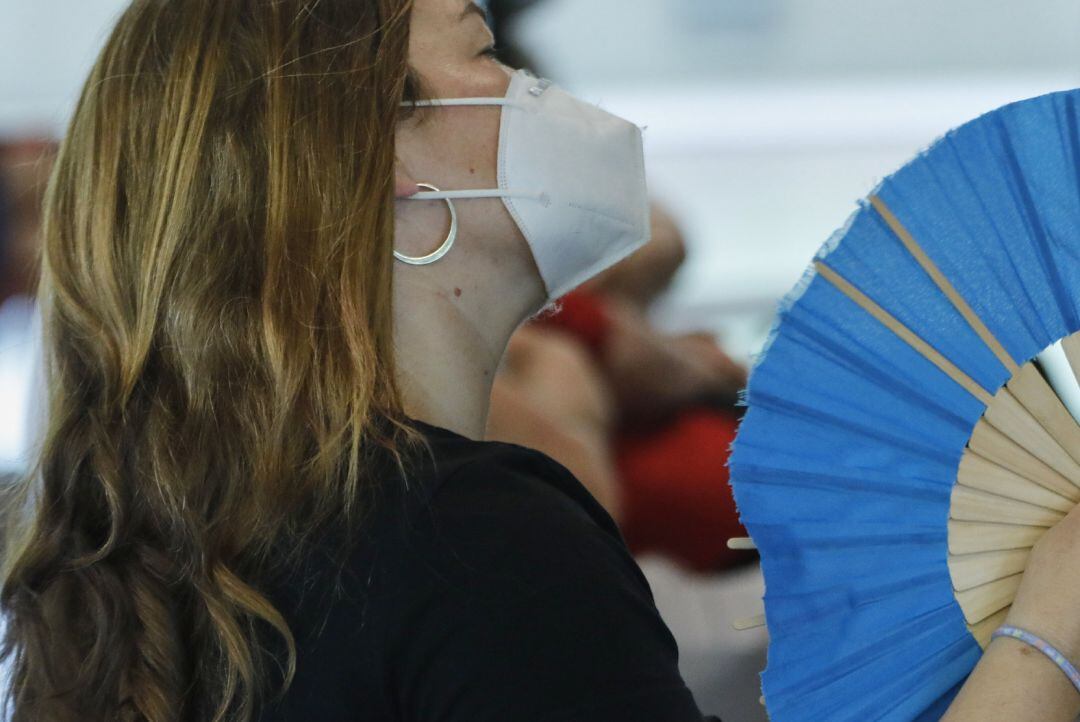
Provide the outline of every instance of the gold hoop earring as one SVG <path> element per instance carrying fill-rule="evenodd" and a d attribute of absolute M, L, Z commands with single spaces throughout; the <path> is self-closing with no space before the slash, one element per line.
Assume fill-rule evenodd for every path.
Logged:
<path fill-rule="evenodd" d="M 450 251 L 458 234 L 458 220 L 455 207 L 450 199 L 444 199 L 449 209 L 450 215 L 450 229 L 447 237 L 438 249 L 428 255 L 417 257 L 412 257 L 402 254 L 395 250 L 394 255 L 397 260 L 410 265 L 427 265 L 438 261 Z M 438 193 L 440 189 L 432 185 L 418 182 L 418 186 Z"/>

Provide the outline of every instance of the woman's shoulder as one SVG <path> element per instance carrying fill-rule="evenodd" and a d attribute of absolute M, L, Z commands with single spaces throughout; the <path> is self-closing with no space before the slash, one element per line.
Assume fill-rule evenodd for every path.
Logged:
<path fill-rule="evenodd" d="M 511 719 L 530 722 L 542 719 L 702 719 L 678 672 L 676 643 L 657 613 L 651 591 L 610 517 L 567 469 L 539 451 L 503 442 L 481 442 L 434 432 L 431 439 L 435 464 L 376 509 L 368 542 L 359 546 L 345 574 L 343 602 L 335 605 L 309 657 L 320 661 L 308 667 L 311 689 L 326 689 L 327 681 L 341 679 L 342 693 L 386 711 L 386 718 L 426 720 Z"/>
<path fill-rule="evenodd" d="M 465 605 L 488 600 L 504 606 L 516 597 L 567 584 L 617 586 L 646 605 L 653 605 L 652 591 L 612 518 L 567 468 L 541 451 L 507 442 L 472 440 L 447 430 L 420 423 L 431 444 L 434 463 L 405 481 L 377 510 L 370 547 L 361 551 L 360 567 L 371 565 L 380 587 L 376 594 L 399 600 L 406 589 L 410 600 L 421 604 L 424 589 L 430 595 L 451 595 Z"/>
<path fill-rule="evenodd" d="M 678 672 L 676 643 L 657 612 L 649 585 L 610 517 L 565 467 L 539 451 L 503 442 L 480 442 L 449 438 L 451 448 L 436 443 L 436 456 L 454 460 L 435 474 L 408 515 L 398 517 L 400 535 L 388 545 L 369 588 L 369 618 L 380 631 L 380 647 L 398 685 L 391 690 L 408 719 L 648 719 L 701 720 L 700 715 Z"/>
<path fill-rule="evenodd" d="M 435 459 L 434 468 L 429 468 L 405 484 L 414 507 L 426 514 L 441 516 L 464 513 L 473 517 L 484 516 L 491 522 L 520 520 L 520 516 L 536 517 L 551 523 L 575 519 L 580 523 L 596 527 L 622 543 L 622 537 L 613 519 L 569 469 L 548 455 L 536 449 L 508 442 L 473 440 L 446 429 L 421 422 L 417 424 L 429 440 Z"/>

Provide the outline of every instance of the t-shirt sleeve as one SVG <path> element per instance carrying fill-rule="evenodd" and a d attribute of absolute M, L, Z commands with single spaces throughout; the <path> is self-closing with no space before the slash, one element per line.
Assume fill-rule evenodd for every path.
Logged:
<path fill-rule="evenodd" d="M 422 722 L 702 722 L 702 715 L 679 673 L 677 644 L 657 612 L 648 583 L 618 536 L 602 528 L 575 500 L 531 473 L 498 464 L 471 463 L 447 480 L 410 532 L 397 578 L 400 591 L 385 645 L 388 690 L 402 718 Z"/>

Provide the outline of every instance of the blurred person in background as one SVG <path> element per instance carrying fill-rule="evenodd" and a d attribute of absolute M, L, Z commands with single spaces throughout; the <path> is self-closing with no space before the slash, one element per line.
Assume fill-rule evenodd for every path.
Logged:
<path fill-rule="evenodd" d="M 726 540 L 746 533 L 738 520 L 725 466 L 740 414 L 736 396 L 746 381 L 746 370 L 728 357 L 710 334 L 668 335 L 652 327 L 646 309 L 669 285 L 686 258 L 685 245 L 676 221 L 662 207 L 653 204 L 651 240 L 645 246 L 562 299 L 557 309 L 519 330 L 511 339 L 506 363 L 496 381 L 487 436 L 540 448 L 571 468 L 618 522 L 632 553 L 657 552 L 697 572 L 715 571 L 756 558 L 753 553 L 728 550 Z M 503 62 L 537 69 L 514 40 L 513 27 L 518 14 L 540 0 L 490 0 L 488 13 Z"/>
<path fill-rule="evenodd" d="M 608 163 L 579 169 L 595 180 L 624 181 L 613 169 L 639 155 L 640 139 L 624 121 L 610 138 L 612 120 L 535 79 L 500 66 L 480 14 L 465 0 L 276 0 L 136 0 L 120 20 L 89 78 L 57 159 L 45 205 L 42 301 L 49 372 L 48 435 L 34 469 L 6 499 L 14 514 L 4 550 L 3 653 L 14 669 L 8 694 L 14 720 L 442 720 L 682 721 L 701 717 L 676 668 L 678 651 L 612 519 L 565 467 L 543 452 L 484 439 L 494 375 L 513 332 L 587 270 L 596 271 L 647 237 L 643 221 L 583 265 L 561 263 L 583 251 L 560 234 L 529 234 L 493 196 L 473 193 L 495 184 L 501 112 L 488 102 L 469 108 L 427 107 L 425 99 L 557 97 L 595 120 L 595 143 L 616 151 Z M 985 654 L 950 711 L 950 720 L 1072 720 L 1078 696 L 1058 669 L 1003 642 Z M 1043 537 L 1033 552 L 1013 610 L 1075 642 L 1080 634 L 1067 611 L 1080 598 L 1079 509 Z M 445 208 L 418 195 L 421 177 L 465 194 L 447 231 Z M 555 117 L 537 112 L 545 129 L 511 154 L 518 159 L 537 139 L 562 138 Z M 592 383 L 587 411 L 601 414 L 612 404 Z M 542 174 L 554 197 L 576 178 Z M 630 204 L 626 218 L 643 219 L 643 183 Z"/>
<path fill-rule="evenodd" d="M 0 244 L 0 304 L 12 298 L 31 298 L 38 271 L 37 263 L 40 245 L 41 202 L 57 145 L 51 140 L 33 138 L 0 140 Z"/>
<path fill-rule="evenodd" d="M 55 142 L 33 138 L 9 138 L 0 142 L 0 483 L 4 483 L 4 478 L 22 471 L 27 464 L 31 430 L 37 426 L 34 382 L 39 372 L 33 287 L 38 273 L 37 262 L 40 246 L 40 221 L 41 201 L 55 151 Z"/>

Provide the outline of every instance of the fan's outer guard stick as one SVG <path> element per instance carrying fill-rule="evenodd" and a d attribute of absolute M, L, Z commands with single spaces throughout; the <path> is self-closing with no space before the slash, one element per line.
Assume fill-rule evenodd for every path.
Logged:
<path fill-rule="evenodd" d="M 953 285 L 880 197 L 873 195 L 869 200 L 875 209 L 909 252 L 999 360 L 1011 374 L 1017 374 L 1018 365 Z"/>
<path fill-rule="evenodd" d="M 818 272 L 830 283 L 885 326 L 891 331 L 985 405 L 989 406 L 993 399 L 992 395 L 925 341 L 877 304 L 830 267 L 821 261 L 816 261 L 815 266 Z"/>

